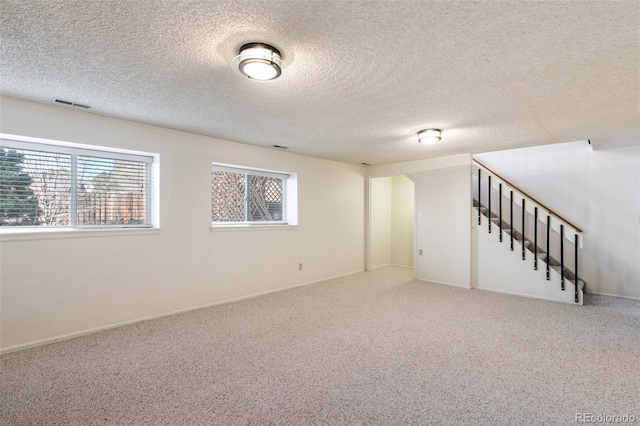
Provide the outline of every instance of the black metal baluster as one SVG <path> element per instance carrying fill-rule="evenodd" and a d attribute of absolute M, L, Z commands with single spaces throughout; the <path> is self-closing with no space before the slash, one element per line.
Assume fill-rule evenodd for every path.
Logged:
<path fill-rule="evenodd" d="M 537 236 L 538 232 L 537 228 L 538 218 L 538 209 L 536 206 L 534 209 L 534 270 L 538 270 L 537 257 Z"/>
<path fill-rule="evenodd" d="M 491 184 L 491 175 L 488 175 L 488 206 L 487 210 L 488 214 L 488 232 L 491 233 L 491 227 L 492 223 L 491 218 L 491 193 L 492 189 Z"/>
<path fill-rule="evenodd" d="M 513 192 L 511 189 L 510 194 L 510 236 L 511 234 L 510 243 L 510 248 L 512 252 L 514 249 L 514 241 L 513 214 Z"/>
<path fill-rule="evenodd" d="M 550 281 L 550 215 L 547 215 L 547 225 L 546 246 L 546 279 Z"/>
<path fill-rule="evenodd" d="M 478 168 L 478 225 L 481 225 L 481 170 L 482 169 Z"/>
<path fill-rule="evenodd" d="M 523 197 L 522 202 L 522 252 L 522 260 L 525 260 L 525 212 L 526 214 L 525 205 L 525 200 Z"/>
<path fill-rule="evenodd" d="M 502 228 L 502 183 L 500 183 L 499 186 L 499 241 L 501 242 L 503 241 Z"/>
<path fill-rule="evenodd" d="M 564 244 L 564 226 L 562 223 L 560 226 L 560 262 L 561 284 L 561 289 L 565 291 L 564 278 L 564 248 L 563 250 Z"/>
<path fill-rule="evenodd" d="M 578 234 L 575 234 L 574 244 L 575 264 L 575 281 L 574 285 L 575 293 L 575 302 L 578 303 L 579 301 L 579 297 L 578 278 L 579 280 L 578 271 Z"/>

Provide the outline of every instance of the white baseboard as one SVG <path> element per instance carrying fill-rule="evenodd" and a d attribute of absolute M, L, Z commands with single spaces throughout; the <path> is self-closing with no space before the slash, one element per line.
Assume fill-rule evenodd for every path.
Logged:
<path fill-rule="evenodd" d="M 391 264 L 387 264 L 387 265 L 376 266 L 371 268 L 371 271 L 392 266 Z"/>
<path fill-rule="evenodd" d="M 425 282 L 437 284 L 441 285 L 445 285 L 464 289 L 471 289 L 471 285 L 467 286 L 463 285 L 444 282 L 434 280 L 423 278 L 418 277 L 417 280 Z"/>
<path fill-rule="evenodd" d="M 530 295 L 515 292 L 511 292 L 507 291 L 481 287 L 474 287 L 474 289 L 484 291 L 497 293 L 510 295 L 519 297 L 523 297 L 532 299 L 536 299 L 549 301 L 561 303 L 568 304 L 568 303 L 561 300 L 542 296 Z M 576 304 L 577 307 L 582 305 Z"/>
<path fill-rule="evenodd" d="M 632 300 L 640 301 L 640 297 L 624 296 L 619 295 L 615 294 L 601 293 L 588 291 L 583 294 L 588 295 L 596 295 L 612 297 L 627 299 Z"/>
<path fill-rule="evenodd" d="M 269 294 L 304 286 L 334 279 L 350 275 L 357 273 L 364 272 L 364 269 L 352 272 L 294 285 L 238 297 L 182 309 L 121 322 L 106 325 L 66 334 L 54 337 L 48 338 L 4 348 L 0 350 L 0 355 L 54 343 L 79 337 L 111 329 L 179 314 L 211 307 L 240 301 L 254 298 Z"/>
<path fill-rule="evenodd" d="M 376 266 L 372 268 L 371 267 L 371 271 L 383 268 L 390 267 L 396 267 L 410 269 L 414 269 L 414 267 L 410 266 L 394 264 L 385 264 L 387 265 Z"/>

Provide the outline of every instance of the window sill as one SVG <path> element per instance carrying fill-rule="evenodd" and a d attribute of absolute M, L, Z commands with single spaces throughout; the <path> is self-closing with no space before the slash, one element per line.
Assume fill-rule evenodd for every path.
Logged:
<path fill-rule="evenodd" d="M 256 231 L 297 230 L 299 225 L 217 225 L 209 227 L 211 232 L 246 231 Z"/>
<path fill-rule="evenodd" d="M 24 241 L 35 240 L 56 239 L 79 238 L 109 237 L 116 236 L 149 235 L 155 235 L 160 234 L 160 228 L 135 228 L 99 229 L 95 228 L 91 229 L 66 228 L 62 229 L 48 228 L 50 229 L 38 229 L 0 230 L 0 242 Z"/>

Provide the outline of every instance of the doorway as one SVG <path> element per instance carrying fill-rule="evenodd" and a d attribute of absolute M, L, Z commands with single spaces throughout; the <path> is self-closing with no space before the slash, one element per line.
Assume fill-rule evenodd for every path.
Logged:
<path fill-rule="evenodd" d="M 401 176 L 369 178 L 369 227 L 367 271 L 387 266 L 396 266 L 408 268 L 414 268 L 414 223 L 414 182 L 402 174 Z"/>

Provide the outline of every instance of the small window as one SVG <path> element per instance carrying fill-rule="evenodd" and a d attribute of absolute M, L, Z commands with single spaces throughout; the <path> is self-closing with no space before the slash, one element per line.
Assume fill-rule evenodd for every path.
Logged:
<path fill-rule="evenodd" d="M 40 144 L 6 139 L 2 139 L 0 147 L 0 227 L 75 228 L 101 228 L 152 227 L 151 202 L 151 178 L 153 155 L 149 156 L 83 148 L 76 146 Z"/>
<path fill-rule="evenodd" d="M 213 226 L 238 225 L 288 225 L 292 224 L 294 206 L 290 205 L 290 196 L 293 174 L 249 169 L 233 166 L 221 165 L 213 163 L 212 168 L 211 183 L 212 197 L 211 210 Z"/>

